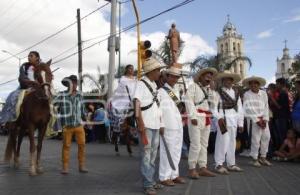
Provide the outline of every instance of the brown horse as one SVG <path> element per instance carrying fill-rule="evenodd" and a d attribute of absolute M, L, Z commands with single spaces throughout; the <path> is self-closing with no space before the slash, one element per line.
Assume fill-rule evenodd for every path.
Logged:
<path fill-rule="evenodd" d="M 51 83 L 53 78 L 52 73 L 50 68 L 51 60 L 46 63 L 42 63 L 35 68 L 35 72 L 34 77 L 38 81 L 39 85 L 35 86 L 24 98 L 23 102 L 21 106 L 20 114 L 18 118 L 15 122 L 8 124 L 9 131 L 9 135 L 5 153 L 5 161 L 8 162 L 10 161 L 13 154 L 14 158 L 14 165 L 17 169 L 19 167 L 19 163 L 20 149 L 23 137 L 27 133 L 29 138 L 30 144 L 30 163 L 29 174 L 33 176 L 43 172 L 40 162 L 41 152 L 43 139 L 51 116 L 50 113 L 50 109 L 51 93 L 50 89 Z M 37 156 L 35 156 L 36 148 L 34 136 L 34 133 L 37 128 L 38 132 Z"/>

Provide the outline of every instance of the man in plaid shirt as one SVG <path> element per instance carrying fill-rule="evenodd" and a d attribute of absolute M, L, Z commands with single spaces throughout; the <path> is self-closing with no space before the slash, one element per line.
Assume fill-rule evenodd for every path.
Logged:
<path fill-rule="evenodd" d="M 85 166 L 85 133 L 84 129 L 82 125 L 82 118 L 84 118 L 85 111 L 82 102 L 82 98 L 81 94 L 77 90 L 77 77 L 74 75 L 70 75 L 72 76 L 67 77 L 62 80 L 62 84 L 68 88 L 68 90 L 60 93 L 56 99 L 56 103 L 57 103 L 59 107 L 58 109 L 62 127 L 63 127 L 63 137 L 62 160 L 62 169 L 61 174 L 68 174 L 70 150 L 72 139 L 73 134 L 75 134 L 78 147 L 79 172 L 83 173 L 87 173 L 88 171 Z"/>

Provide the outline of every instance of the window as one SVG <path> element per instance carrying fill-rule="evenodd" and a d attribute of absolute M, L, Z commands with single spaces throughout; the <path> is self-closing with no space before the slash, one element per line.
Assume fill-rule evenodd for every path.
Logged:
<path fill-rule="evenodd" d="M 237 43 L 233 42 L 233 50 L 235 53 L 236 49 L 236 44 Z"/>
<path fill-rule="evenodd" d="M 283 62 L 281 65 L 281 72 L 285 72 L 285 64 Z"/>
<path fill-rule="evenodd" d="M 240 67 L 240 74 L 243 75 L 243 64 L 241 62 Z"/>
<path fill-rule="evenodd" d="M 223 44 L 221 44 L 221 53 L 225 52 L 224 51 Z"/>
<path fill-rule="evenodd" d="M 226 51 L 226 52 L 230 52 L 229 51 L 228 43 L 225 43 Z"/>

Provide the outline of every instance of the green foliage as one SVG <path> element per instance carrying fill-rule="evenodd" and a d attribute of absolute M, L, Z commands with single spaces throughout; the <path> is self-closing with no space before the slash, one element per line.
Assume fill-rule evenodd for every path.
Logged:
<path fill-rule="evenodd" d="M 166 38 L 161 44 L 159 48 L 156 50 L 152 50 L 153 56 L 159 60 L 161 60 L 164 64 L 169 65 L 171 64 L 172 60 L 171 52 L 170 47 L 170 43 L 168 39 Z M 181 40 L 178 54 L 178 58 L 181 55 L 184 47 L 184 42 L 185 41 Z"/>
<path fill-rule="evenodd" d="M 217 55 L 213 56 L 208 56 L 210 57 L 204 56 L 198 56 L 194 61 L 185 63 L 185 64 L 190 66 L 192 74 L 197 72 L 201 69 L 209 67 L 215 68 L 216 70 L 221 71 L 228 70 L 233 66 L 239 61 L 247 61 L 250 67 L 252 66 L 252 63 L 249 57 L 245 56 L 241 56 L 234 58 L 236 59 L 230 60 L 222 59 L 220 55 Z"/>

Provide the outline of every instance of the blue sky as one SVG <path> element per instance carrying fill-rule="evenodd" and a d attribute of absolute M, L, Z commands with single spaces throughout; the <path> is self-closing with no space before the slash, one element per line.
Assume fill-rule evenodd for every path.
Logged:
<path fill-rule="evenodd" d="M 300 52 L 300 0 L 247 0 L 228 0 L 224 1 L 218 0 L 205 1 L 197 0 L 196 1 L 170 12 L 143 25 L 142 26 L 142 33 L 150 33 L 158 30 L 168 32 L 168 27 L 165 22 L 171 19 L 175 21 L 180 32 L 187 32 L 192 34 L 196 34 L 202 37 L 208 44 L 216 49 L 216 38 L 221 35 L 223 26 L 226 22 L 226 15 L 229 14 L 232 22 L 236 27 L 238 32 L 243 35 L 245 42 L 245 54 L 250 57 L 253 63 L 253 67 L 249 70 L 248 75 L 257 75 L 265 77 L 267 80 L 274 76 L 276 69 L 276 58 L 282 56 L 282 50 L 284 46 L 283 40 L 288 39 L 288 47 L 292 56 Z M 140 12 L 141 18 L 145 18 L 182 1 L 182 0 L 146 0 L 137 2 Z M 132 11 L 132 5 L 127 2 L 126 6 L 129 11 L 124 15 L 122 25 L 131 24 L 135 19 Z"/>

